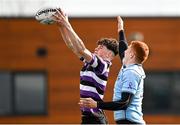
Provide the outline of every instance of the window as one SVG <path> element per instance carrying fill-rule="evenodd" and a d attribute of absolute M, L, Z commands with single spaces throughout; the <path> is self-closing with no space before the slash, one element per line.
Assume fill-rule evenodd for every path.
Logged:
<path fill-rule="evenodd" d="M 12 85 L 11 81 L 12 83 L 11 78 L 12 80 L 11 76 L 12 77 L 10 73 L 8 72 L 0 72 L 0 115 L 5 115 L 12 114 Z"/>
<path fill-rule="evenodd" d="M 0 91 L 0 115 L 31 115 L 42 114 L 46 114 L 47 112 L 46 107 L 47 109 L 47 86 L 46 73 L 42 72 L 16 72 L 10 73 L 2 72 L 4 73 L 0 73 L 0 86 L 1 84 Z"/>
<path fill-rule="evenodd" d="M 155 114 L 180 114 L 180 99 L 179 101 L 180 93 L 180 72 L 147 72 L 146 74 L 145 85 L 145 89 L 143 107 L 144 113 Z"/>

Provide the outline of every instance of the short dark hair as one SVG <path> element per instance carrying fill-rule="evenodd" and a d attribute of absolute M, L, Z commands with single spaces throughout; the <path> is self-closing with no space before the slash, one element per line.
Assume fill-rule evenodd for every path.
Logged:
<path fill-rule="evenodd" d="M 147 60 L 149 53 L 149 48 L 147 44 L 143 42 L 139 41 L 132 41 L 131 44 L 131 46 L 134 50 L 136 54 L 136 59 L 139 63 L 143 63 Z"/>
<path fill-rule="evenodd" d="M 99 45 L 103 45 L 107 47 L 107 49 L 111 50 L 116 56 L 118 53 L 118 41 L 116 39 L 112 38 L 101 38 L 101 39 L 97 41 L 98 46 Z"/>

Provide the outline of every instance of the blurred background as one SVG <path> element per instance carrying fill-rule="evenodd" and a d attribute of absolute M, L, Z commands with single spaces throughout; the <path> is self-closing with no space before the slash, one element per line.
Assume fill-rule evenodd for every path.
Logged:
<path fill-rule="evenodd" d="M 145 90 L 143 104 L 144 119 L 148 124 L 153 123 L 159 124 L 164 123 L 180 123 L 180 33 L 180 15 L 179 0 L 123 0 L 42 0 L 0 0 L 0 123 L 12 123 L 16 124 L 25 123 L 51 123 L 59 123 L 63 124 L 80 123 L 80 114 L 78 102 L 79 100 L 79 72 L 83 64 L 65 45 L 57 28 L 56 25 L 43 25 L 36 21 L 34 17 L 36 13 L 40 8 L 47 7 L 62 7 L 69 16 L 69 19 L 73 27 L 76 32 L 84 42 L 86 46 L 89 50 L 93 51 L 96 46 L 96 41 L 103 37 L 109 37 L 118 38 L 117 29 L 117 23 L 116 16 L 121 15 L 125 24 L 125 30 L 128 41 L 135 40 L 141 40 L 146 42 L 150 47 L 150 56 L 148 60 L 144 65 L 147 76 L 145 82 Z M 104 100 L 112 100 L 114 82 L 121 66 L 118 56 L 116 57 L 111 68 Z M 109 123 L 114 123 L 112 111 L 106 111 Z"/>

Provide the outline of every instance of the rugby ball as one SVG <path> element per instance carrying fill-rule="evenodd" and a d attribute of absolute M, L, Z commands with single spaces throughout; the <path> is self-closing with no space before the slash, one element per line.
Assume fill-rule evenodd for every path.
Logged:
<path fill-rule="evenodd" d="M 56 12 L 56 9 L 52 8 L 43 8 L 38 11 L 37 12 L 35 16 L 35 19 L 41 23 L 42 24 L 46 24 L 47 25 L 55 23 L 54 22 L 53 18 L 53 14 L 57 13 Z"/>

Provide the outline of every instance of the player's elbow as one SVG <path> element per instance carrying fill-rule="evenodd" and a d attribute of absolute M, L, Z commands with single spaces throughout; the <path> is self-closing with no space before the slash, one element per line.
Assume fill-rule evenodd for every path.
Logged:
<path fill-rule="evenodd" d="M 88 49 L 84 48 L 79 48 L 78 50 L 77 48 L 77 53 L 82 56 L 84 56 L 86 54 L 86 50 Z"/>
<path fill-rule="evenodd" d="M 77 49 L 76 53 L 77 51 L 77 54 L 82 55 L 84 55 L 84 50 L 82 49 Z"/>

